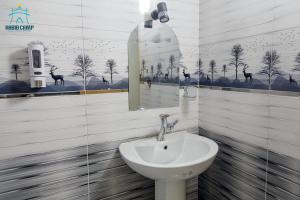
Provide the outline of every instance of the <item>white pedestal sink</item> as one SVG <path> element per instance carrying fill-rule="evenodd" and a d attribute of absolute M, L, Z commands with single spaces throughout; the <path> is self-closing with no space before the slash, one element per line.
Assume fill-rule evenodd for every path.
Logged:
<path fill-rule="evenodd" d="M 134 170 L 142 175 L 155 180 L 155 200 L 186 200 L 185 180 L 197 176 L 206 170 L 212 163 L 218 151 L 218 145 L 213 141 L 207 138 L 195 134 L 191 134 L 183 131 L 165 135 L 165 141 L 157 141 L 156 138 L 152 138 L 142 139 L 121 144 L 119 147 L 120 152 L 125 162 Z"/>

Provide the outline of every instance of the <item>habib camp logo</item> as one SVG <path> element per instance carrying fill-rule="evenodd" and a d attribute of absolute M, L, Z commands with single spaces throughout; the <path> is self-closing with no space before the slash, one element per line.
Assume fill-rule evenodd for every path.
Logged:
<path fill-rule="evenodd" d="M 10 20 L 8 25 L 5 25 L 5 29 L 8 31 L 32 31 L 34 27 L 34 25 L 30 24 L 29 18 L 31 16 L 28 9 L 27 8 L 23 8 L 21 4 L 18 4 L 16 8 L 11 8 L 9 15 L 8 13 L 9 20 Z"/>

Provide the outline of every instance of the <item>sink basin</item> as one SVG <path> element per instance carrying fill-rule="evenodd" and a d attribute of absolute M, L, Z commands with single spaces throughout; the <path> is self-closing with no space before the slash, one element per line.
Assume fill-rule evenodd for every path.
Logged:
<path fill-rule="evenodd" d="M 119 147 L 120 152 L 125 162 L 134 170 L 140 174 L 156 181 L 156 200 L 166 200 L 170 199 L 174 200 L 178 199 L 183 200 L 185 199 L 185 180 L 198 175 L 205 171 L 212 163 L 218 151 L 218 145 L 213 141 L 207 138 L 195 134 L 191 134 L 184 131 L 165 135 L 165 141 L 157 141 L 156 138 L 152 138 L 142 139 L 121 144 Z"/>

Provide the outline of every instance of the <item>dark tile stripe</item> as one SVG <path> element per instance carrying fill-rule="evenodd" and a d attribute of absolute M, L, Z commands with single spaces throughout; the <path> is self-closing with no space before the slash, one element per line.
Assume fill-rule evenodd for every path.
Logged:
<path fill-rule="evenodd" d="M 203 174 L 199 176 L 199 200 L 212 200 L 216 199 L 220 200 L 249 199 L 258 200 L 265 199 L 265 195 L 267 195 L 267 199 L 274 199 L 293 200 L 300 199 L 300 163 L 297 159 L 283 155 L 278 154 L 256 146 L 253 144 L 246 144 L 245 142 L 210 132 L 200 128 L 200 134 L 213 139 L 218 142 L 220 149 L 216 159 L 212 166 Z M 268 169 L 266 168 L 267 160 L 267 152 L 268 154 Z M 266 181 L 266 174 L 268 178 Z"/>
<path fill-rule="evenodd" d="M 26 200 L 30 199 L 47 200 L 87 200 L 88 196 L 88 171 L 89 173 L 89 181 L 90 200 L 103 200 L 134 200 L 146 200 L 154 199 L 154 181 L 146 178 L 132 171 L 123 161 L 118 150 L 119 144 L 130 140 L 125 140 L 89 145 L 88 150 L 89 165 L 87 167 L 87 147 L 84 146 L 45 153 L 29 155 L 4 160 L 0 160 L 0 200 Z M 194 200 L 198 192 L 198 183 L 197 178 L 187 181 L 188 200 Z"/>

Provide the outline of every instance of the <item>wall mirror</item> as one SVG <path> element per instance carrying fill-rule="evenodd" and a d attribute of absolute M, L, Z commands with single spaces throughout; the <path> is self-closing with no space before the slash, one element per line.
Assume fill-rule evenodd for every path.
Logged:
<path fill-rule="evenodd" d="M 144 23 L 140 24 L 132 31 L 128 41 L 128 51 L 129 93 L 129 110 L 133 111 L 134 110 L 145 109 L 175 107 L 179 105 L 179 80 L 181 61 L 182 55 L 177 37 L 172 28 L 166 24 L 154 21 L 153 20 L 152 28 L 145 28 Z"/>

